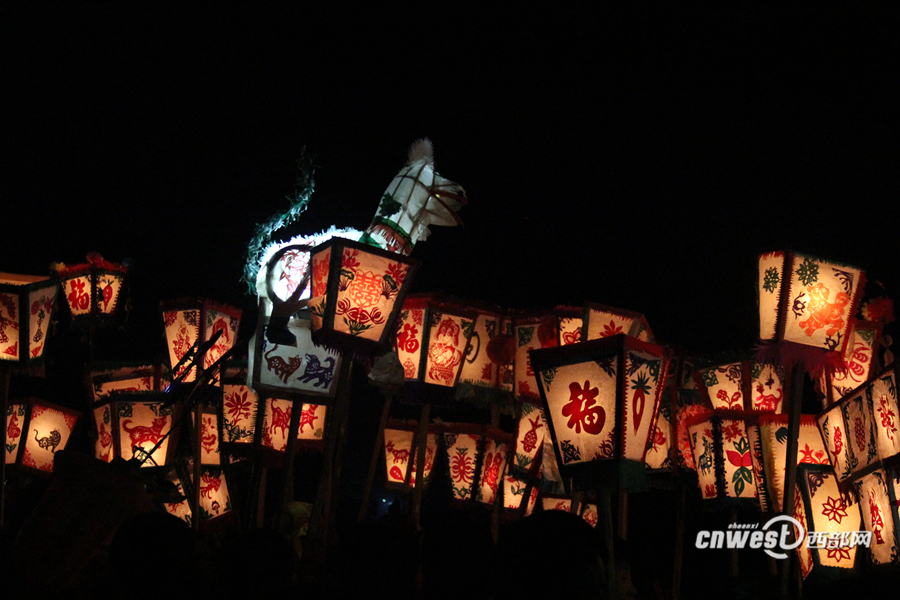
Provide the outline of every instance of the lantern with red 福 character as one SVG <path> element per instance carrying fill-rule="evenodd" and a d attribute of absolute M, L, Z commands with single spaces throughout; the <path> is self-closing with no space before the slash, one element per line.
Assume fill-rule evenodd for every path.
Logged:
<path fill-rule="evenodd" d="M 75 321 L 101 322 L 113 316 L 119 304 L 119 299 L 128 270 L 128 265 L 106 261 L 99 253 L 88 253 L 86 263 L 72 266 L 61 264 L 55 265 L 69 309 Z"/>

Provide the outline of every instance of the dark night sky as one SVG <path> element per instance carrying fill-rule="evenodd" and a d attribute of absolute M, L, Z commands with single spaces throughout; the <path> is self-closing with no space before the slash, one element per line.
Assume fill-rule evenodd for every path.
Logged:
<path fill-rule="evenodd" d="M 255 224 L 286 208 L 302 146 L 310 148 L 319 167 L 311 209 L 287 233 L 315 232 L 332 224 L 365 228 L 412 141 L 426 135 L 434 141 L 438 171 L 466 187 L 471 202 L 461 213 L 465 228 L 438 229 L 414 251 L 423 264 L 415 291 L 440 291 L 526 310 L 591 300 L 643 312 L 661 340 L 700 350 L 748 348 L 755 339 L 755 255 L 766 250 L 794 249 L 857 264 L 898 296 L 897 49 L 896 25 L 879 13 L 843 14 L 636 10 L 628 14 L 439 10 L 419 5 L 416 14 L 309 10 L 73 10 L 1 9 L 7 71 L 4 88 L 2 198 L 5 245 L 0 271 L 42 273 L 51 261 L 79 262 L 93 249 L 111 260 L 134 259 L 135 334 L 155 329 L 157 301 L 192 294 L 254 308 L 239 283 L 244 253 Z"/>

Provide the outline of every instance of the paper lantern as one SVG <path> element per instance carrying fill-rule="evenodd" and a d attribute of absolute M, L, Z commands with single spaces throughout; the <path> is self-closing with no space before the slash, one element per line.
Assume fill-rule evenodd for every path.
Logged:
<path fill-rule="evenodd" d="M 475 485 L 476 471 L 482 437 L 481 427 L 462 424 L 447 424 L 443 442 L 448 462 L 451 481 L 452 496 L 455 501 L 466 501 L 472 498 Z"/>
<path fill-rule="evenodd" d="M 522 508 L 522 502 L 527 498 L 524 514 L 526 516 L 532 513 L 536 503 L 539 491 L 537 485 L 532 485 L 528 494 L 528 482 L 509 472 L 504 478 L 503 507 L 507 513 L 512 512 L 518 513 Z"/>
<path fill-rule="evenodd" d="M 324 431 L 327 408 L 323 405 L 302 403 L 284 399 L 266 398 L 264 403 L 265 409 L 263 421 L 262 440 L 262 446 L 280 453 L 286 451 L 292 411 L 296 405 L 300 407 L 301 412 L 297 437 L 298 447 L 307 446 L 321 446 L 324 440 Z"/>
<path fill-rule="evenodd" d="M 287 329 L 295 338 L 295 344 L 274 344 L 267 339 L 266 333 L 270 318 L 260 315 L 255 336 L 251 339 L 248 368 L 251 379 L 248 383 L 261 394 L 283 398 L 293 398 L 301 395 L 321 397 L 321 404 L 329 404 L 337 389 L 337 375 L 340 371 L 342 357 L 337 351 L 313 343 L 309 321 L 292 317 L 288 321 Z"/>
<path fill-rule="evenodd" d="M 162 387 L 167 386 L 161 376 L 161 368 L 150 365 L 144 364 L 106 366 L 99 364 L 90 372 L 91 391 L 94 402 L 99 402 L 115 393 L 138 393 L 160 391 Z"/>
<path fill-rule="evenodd" d="M 201 523 L 208 523 L 214 520 L 222 518 L 232 513 L 233 507 L 231 503 L 227 480 L 224 472 L 221 468 L 210 466 L 201 466 L 200 472 L 199 495 L 199 502 L 198 511 L 200 515 Z M 183 489 L 187 492 L 186 497 L 191 498 L 195 492 L 193 477 L 194 470 L 193 459 L 178 463 L 179 482 L 183 484 Z"/>
<path fill-rule="evenodd" d="M 429 295 L 411 295 L 405 301 L 400 315 L 396 341 L 396 350 L 404 371 L 405 382 L 400 395 L 406 401 L 418 401 L 434 403 L 447 403 L 455 397 L 455 388 L 463 366 L 477 313 L 462 306 L 454 301 Z"/>
<path fill-rule="evenodd" d="M 173 483 L 177 489 L 177 493 L 185 498 L 178 502 L 163 503 L 163 507 L 168 513 L 181 519 L 190 525 L 192 513 L 190 503 L 186 496 L 185 491 L 180 479 L 173 470 L 166 476 L 167 480 Z"/>
<path fill-rule="evenodd" d="M 10 365 L 25 367 L 39 364 L 42 358 L 57 293 L 57 280 L 46 277 L 0 273 L 0 365 Z"/>
<path fill-rule="evenodd" d="M 204 407 L 201 417 L 201 429 L 200 436 L 201 450 L 200 454 L 201 458 L 201 465 L 205 465 L 217 466 L 221 464 L 221 456 L 219 443 L 222 438 L 222 434 L 219 424 L 220 422 L 216 410 L 211 407 Z M 195 413 L 192 412 L 192 435 L 196 435 Z"/>
<path fill-rule="evenodd" d="M 312 250 L 312 289 L 309 305 L 314 341 L 330 347 L 344 348 L 366 356 L 372 356 L 382 353 L 390 347 L 396 322 L 418 265 L 416 260 L 368 245 L 339 238 L 333 238 Z"/>
<path fill-rule="evenodd" d="M 80 412 L 61 407 L 44 401 L 32 398 L 28 401 L 30 414 L 28 422 L 28 429 L 25 433 L 24 446 L 20 462 L 21 466 L 49 473 L 53 472 L 54 453 L 64 449 L 81 414 Z"/>
<path fill-rule="evenodd" d="M 826 571 L 832 569 L 853 570 L 857 548 L 851 536 L 859 533 L 861 526 L 860 508 L 852 494 L 842 493 L 833 472 L 829 469 L 807 465 L 798 467 L 797 497 L 793 516 L 803 524 L 807 534 L 806 539 L 798 549 L 801 556 L 801 572 L 804 578 L 814 569 Z"/>
<path fill-rule="evenodd" d="M 758 496 L 752 461 L 751 445 L 745 422 L 748 414 L 734 411 L 715 411 L 694 418 L 688 425 L 695 463 L 697 467 L 699 485 L 703 499 L 716 499 L 755 506 L 758 502 Z"/>
<path fill-rule="evenodd" d="M 782 341 L 828 351 L 844 352 L 852 319 L 858 305 L 860 291 L 864 286 L 864 272 L 855 267 L 798 253 L 786 252 L 774 252 L 759 256 L 758 300 L 759 304 L 760 339 Z"/>
<path fill-rule="evenodd" d="M 258 408 L 259 402 L 256 392 L 245 383 L 227 375 L 222 378 L 223 402 L 223 434 L 222 441 L 229 444 L 251 444 L 255 441 Z"/>
<path fill-rule="evenodd" d="M 644 476 L 644 462 L 650 434 L 654 429 L 660 398 L 666 380 L 669 358 L 664 348 L 620 334 L 616 336 L 571 345 L 531 351 L 531 361 L 538 378 L 540 391 L 563 481 L 578 491 L 613 485 L 626 491 L 642 489 L 646 484 Z"/>
<path fill-rule="evenodd" d="M 173 426 L 174 422 L 173 407 L 163 407 L 168 397 L 160 393 L 152 392 L 137 394 L 114 394 L 102 404 L 94 407 L 95 425 L 97 429 L 97 439 L 95 443 L 95 457 L 108 463 L 114 458 L 120 458 L 127 461 L 133 459 L 142 461 L 141 467 L 149 468 L 168 465 L 177 440 L 177 435 L 167 435 Z M 160 446 L 154 451 L 154 446 L 161 440 Z"/>
<path fill-rule="evenodd" d="M 28 431 L 27 426 L 28 404 L 24 400 L 7 404 L 6 409 L 6 437 L 5 464 L 16 464 L 23 446 L 22 441 L 23 432 Z"/>
<path fill-rule="evenodd" d="M 214 345 L 205 354 L 202 364 L 204 369 L 211 366 L 233 346 L 238 332 L 242 311 L 236 308 L 204 299 L 184 299 L 161 303 L 161 309 L 169 352 L 170 364 L 173 369 L 198 340 L 202 344 L 208 342 L 218 331 L 222 333 Z M 196 377 L 196 369 L 191 368 L 189 372 L 182 381 L 193 381 Z M 182 365 L 174 375 L 179 376 L 186 371 L 186 365 Z"/>
<path fill-rule="evenodd" d="M 92 319 L 101 323 L 113 315 L 117 309 L 120 294 L 128 269 L 126 265 L 107 261 L 95 252 L 87 255 L 88 262 L 74 266 L 58 265 L 57 272 L 71 313 L 76 322 Z"/>
<path fill-rule="evenodd" d="M 675 433 L 675 426 L 672 405 L 664 395 L 661 402 L 655 426 L 650 438 L 650 445 L 645 456 L 645 460 L 647 468 L 654 471 L 670 470 L 673 466 L 672 457 L 673 440 Z"/>
<path fill-rule="evenodd" d="M 900 411 L 898 405 L 896 367 L 894 363 L 874 377 L 864 388 L 866 406 L 872 414 L 875 433 L 875 439 L 878 456 L 886 466 L 897 466 L 900 461 L 900 433 L 898 429 L 900 425 Z"/>
<path fill-rule="evenodd" d="M 456 388 L 456 397 L 480 404 L 488 404 L 497 401 L 504 393 L 512 391 L 512 361 L 503 362 L 503 356 L 491 356 L 494 346 L 506 339 L 512 342 L 512 320 L 499 311 L 475 307 L 476 316 L 467 352 L 462 365 Z M 404 327 L 402 324 L 397 333 L 402 333 Z"/>
<path fill-rule="evenodd" d="M 774 505 L 771 495 L 765 468 L 766 467 L 762 436 L 762 430 L 756 418 L 746 420 L 746 431 L 750 446 L 751 460 L 753 474 L 760 511 L 765 514 L 771 514 L 775 512 Z"/>
<path fill-rule="evenodd" d="M 584 321 L 585 341 L 608 337 L 619 334 L 625 334 L 639 339 L 646 342 L 654 342 L 655 338 L 645 317 L 639 313 L 588 302 L 585 306 L 583 319 Z"/>
<path fill-rule="evenodd" d="M 529 402 L 524 401 L 519 404 L 519 417 L 514 451 L 510 465 L 510 470 L 522 477 L 533 477 L 537 472 L 541 462 L 540 458 L 545 434 L 547 433 L 546 419 L 541 408 Z"/>
<path fill-rule="evenodd" d="M 782 509 L 785 487 L 785 470 L 787 450 L 788 424 L 788 415 L 760 415 L 759 424 L 768 493 L 774 511 L 779 513 Z M 797 465 L 806 464 L 830 467 L 829 457 L 816 423 L 816 417 L 802 414 L 799 429 Z"/>
<path fill-rule="evenodd" d="M 775 413 L 782 411 L 786 377 L 784 368 L 770 364 L 754 361 L 736 361 L 700 369 L 697 373 L 697 387 L 703 391 L 704 396 L 715 410 L 739 410 Z"/>
<path fill-rule="evenodd" d="M 535 373 L 532 367 L 530 351 L 542 348 L 550 348 L 573 344 L 581 341 L 581 327 L 582 321 L 579 309 L 568 307 L 557 307 L 554 311 L 517 316 L 514 321 L 514 328 L 516 339 L 516 350 L 514 366 L 515 379 L 514 392 L 517 399 L 537 402 L 539 398 Z"/>
<path fill-rule="evenodd" d="M 484 442 L 482 462 L 480 469 L 479 484 L 474 498 L 483 504 L 494 505 L 500 485 L 506 472 L 507 459 L 513 438 L 501 430 L 491 427 L 487 432 Z"/>
<path fill-rule="evenodd" d="M 877 323 L 862 321 L 854 321 L 845 351 L 842 356 L 843 370 L 831 372 L 825 369 L 819 379 L 820 388 L 825 396 L 824 401 L 826 405 L 839 401 L 843 397 L 862 385 L 867 381 L 877 359 L 876 351 L 879 344 L 881 326 Z"/>
<path fill-rule="evenodd" d="M 900 539 L 898 539 L 897 502 L 889 477 L 882 468 L 860 478 L 853 483 L 860 505 L 860 509 L 865 530 L 872 534 L 869 546 L 869 557 L 872 564 L 888 564 L 900 562 Z"/>
<path fill-rule="evenodd" d="M 560 510 L 566 512 L 571 512 L 571 499 L 552 495 L 542 496 L 542 504 L 543 510 Z M 596 527 L 598 520 L 598 513 L 597 506 L 592 504 L 584 504 L 579 511 L 581 517 L 593 527 Z"/>
<path fill-rule="evenodd" d="M 414 422 L 398 422 L 394 421 L 387 424 L 384 433 L 385 461 L 387 479 L 386 488 L 406 491 L 416 486 L 416 454 L 418 445 L 415 440 L 418 429 L 418 424 Z M 425 459 L 423 467 L 423 476 L 426 487 L 428 485 L 437 450 L 437 432 L 436 427 L 429 427 L 432 431 L 427 434 Z"/>

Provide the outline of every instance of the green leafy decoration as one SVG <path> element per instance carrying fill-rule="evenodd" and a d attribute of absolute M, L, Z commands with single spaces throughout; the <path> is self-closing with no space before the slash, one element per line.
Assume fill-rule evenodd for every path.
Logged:
<path fill-rule="evenodd" d="M 797 272 L 798 278 L 804 286 L 808 286 L 818 281 L 819 270 L 817 262 L 811 258 L 805 257 Z"/>
<path fill-rule="evenodd" d="M 533 462 L 534 458 L 518 452 L 516 452 L 515 457 L 517 466 L 524 468 L 528 468 L 531 463 Z"/>
<path fill-rule="evenodd" d="M 541 371 L 542 377 L 548 389 L 549 389 L 554 379 L 557 372 L 557 368 L 551 367 Z"/>
<path fill-rule="evenodd" d="M 701 373 L 702 378 L 707 388 L 711 387 L 718 384 L 718 380 L 716 374 L 715 369 L 710 369 L 702 372 Z"/>
<path fill-rule="evenodd" d="M 787 442 L 789 432 L 787 427 L 783 426 L 777 430 L 775 436 L 777 441 L 783 444 Z"/>
<path fill-rule="evenodd" d="M 129 418 L 133 416 L 133 405 L 130 403 L 119 403 L 118 406 L 118 414 L 119 418 Z"/>
<path fill-rule="evenodd" d="M 518 346 L 521 347 L 526 345 L 531 342 L 535 329 L 535 327 L 521 327 L 517 328 L 518 342 Z"/>
<path fill-rule="evenodd" d="M 751 379 L 755 379 L 759 378 L 762 372 L 763 365 L 761 363 L 753 362 L 751 364 Z"/>
<path fill-rule="evenodd" d="M 780 277 L 778 271 L 775 267 L 771 267 L 766 270 L 764 278 L 763 288 L 766 292 L 773 293 L 777 288 L 780 282 Z"/>
<path fill-rule="evenodd" d="M 402 204 L 393 198 L 391 194 L 386 191 L 381 200 L 377 214 L 381 217 L 388 217 L 398 212 L 402 208 Z"/>
<path fill-rule="evenodd" d="M 461 322 L 461 328 L 463 333 L 467 338 L 471 336 L 474 323 L 475 322 L 463 319 Z"/>

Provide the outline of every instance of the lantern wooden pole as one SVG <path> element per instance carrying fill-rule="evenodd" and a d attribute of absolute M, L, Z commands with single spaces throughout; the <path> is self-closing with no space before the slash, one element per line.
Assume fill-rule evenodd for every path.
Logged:
<path fill-rule="evenodd" d="M 0 466 L 0 530 L 5 526 L 5 498 L 6 464 L 7 426 L 5 419 L 2 426 L 2 456 L 2 466 Z M 6 419 L 8 400 L 10 377 L 10 371 L 6 365 L 0 365 L 0 408 L 2 408 L 2 414 Z"/>
<path fill-rule="evenodd" d="M 793 515 L 797 467 L 797 459 L 799 436 L 799 428 L 801 417 L 805 375 L 802 363 L 798 362 L 794 367 L 792 375 L 792 387 L 791 402 L 788 423 L 788 434 L 785 463 L 785 481 L 782 513 L 789 516 Z M 796 559 L 795 552 L 790 552 L 787 560 L 782 563 L 781 590 L 781 598 L 788 598 L 790 593 L 791 565 Z M 793 540 L 794 532 L 792 531 L 789 539 Z"/>
<path fill-rule="evenodd" d="M 393 393 L 385 394 L 385 399 L 371 458 L 365 487 L 358 516 L 358 521 L 362 521 L 366 516 L 368 512 L 368 506 L 375 475 L 378 468 L 378 462 L 383 451 L 384 438 L 384 434 L 392 402 L 395 394 Z"/>
<path fill-rule="evenodd" d="M 427 434 L 430 421 L 431 403 L 424 403 L 421 409 L 417 443 L 416 458 L 416 484 L 413 490 L 413 517 L 416 528 L 419 528 L 420 520 L 422 495 L 425 486 L 423 481 L 424 473 L 425 455 L 427 451 Z"/>

